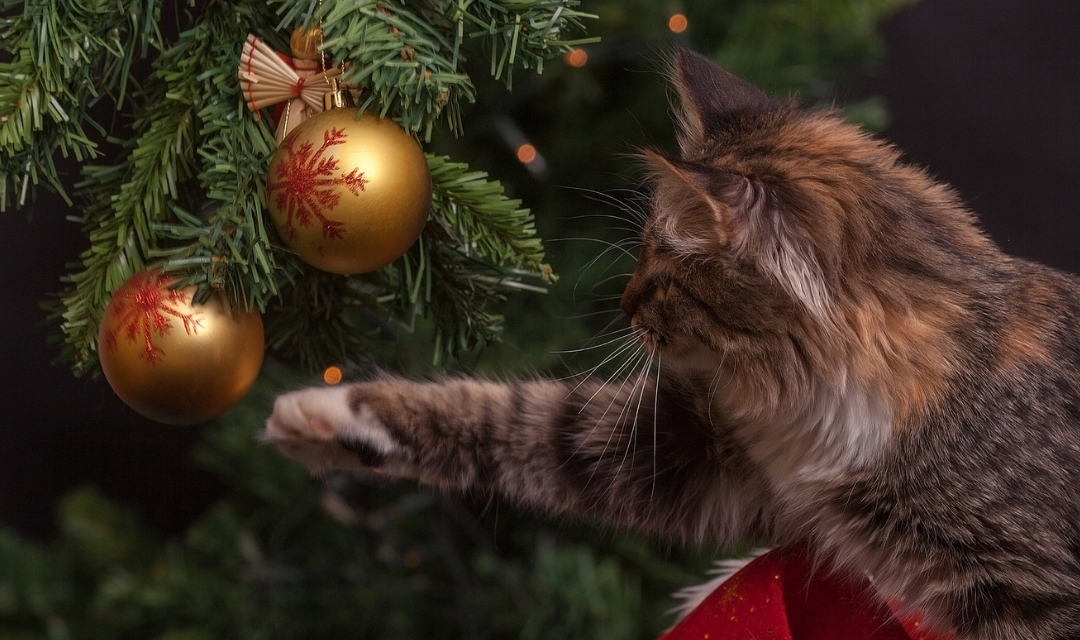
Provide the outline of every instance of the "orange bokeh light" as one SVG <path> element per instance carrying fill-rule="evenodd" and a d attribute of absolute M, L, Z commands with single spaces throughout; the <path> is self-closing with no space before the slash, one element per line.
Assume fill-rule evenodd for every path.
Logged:
<path fill-rule="evenodd" d="M 327 384 L 334 385 L 338 384 L 342 381 L 343 375 L 342 370 L 336 366 L 330 366 L 325 369 L 323 375 L 323 379 Z"/>
<path fill-rule="evenodd" d="M 588 55 L 584 49 L 576 48 L 565 54 L 566 62 L 571 66 L 577 68 L 583 67 L 586 63 L 588 59 Z"/>
<path fill-rule="evenodd" d="M 682 33 L 688 28 L 688 21 L 686 16 L 680 13 L 676 13 L 669 18 L 668 25 L 669 30 L 675 33 Z"/>
<path fill-rule="evenodd" d="M 524 164 L 530 163 L 536 159 L 537 155 L 537 150 L 532 144 L 526 143 L 518 147 L 516 154 L 517 159 Z"/>

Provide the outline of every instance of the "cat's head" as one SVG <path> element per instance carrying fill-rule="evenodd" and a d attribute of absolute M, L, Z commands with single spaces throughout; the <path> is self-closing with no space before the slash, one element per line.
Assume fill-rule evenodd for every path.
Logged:
<path fill-rule="evenodd" d="M 637 267 L 623 295 L 622 305 L 645 345 L 659 352 L 667 363 L 709 373 L 726 360 L 734 370 L 748 365 L 779 370 L 802 379 L 832 369 L 835 375 L 846 376 L 850 366 L 886 368 L 905 346 L 879 344 L 882 332 L 895 329 L 895 339 L 902 341 L 904 331 L 947 331 L 950 303 L 944 274 L 967 254 L 994 251 L 949 190 L 933 182 L 921 171 L 903 164 L 894 150 L 833 113 L 816 111 L 777 101 L 698 54 L 682 50 L 674 56 L 671 72 L 681 100 L 679 158 L 650 150 L 645 154 L 652 176 L 653 200 L 643 229 Z"/>

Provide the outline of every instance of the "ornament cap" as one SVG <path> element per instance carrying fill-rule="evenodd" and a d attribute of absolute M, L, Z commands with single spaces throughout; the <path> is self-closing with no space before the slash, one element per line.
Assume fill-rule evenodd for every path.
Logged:
<path fill-rule="evenodd" d="M 316 27 L 308 28 L 299 27 L 293 31 L 290 40 L 290 46 L 293 59 L 308 60 L 322 60 L 323 55 L 320 49 L 323 39 L 323 35 L 321 27 L 317 26 Z"/>
<path fill-rule="evenodd" d="M 352 94 L 350 91 L 340 89 L 339 84 L 336 78 L 327 78 L 330 86 L 330 91 L 324 95 L 323 104 L 325 110 L 329 110 L 337 108 L 356 108 L 357 106 Z"/>

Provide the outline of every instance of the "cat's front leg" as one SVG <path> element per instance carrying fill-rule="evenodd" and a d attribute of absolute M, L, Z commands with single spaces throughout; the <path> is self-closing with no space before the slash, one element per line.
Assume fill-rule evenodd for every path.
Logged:
<path fill-rule="evenodd" d="M 393 378 L 336 387 L 305 389 L 279 396 L 262 438 L 305 465 L 317 475 L 333 469 L 373 470 L 450 490 L 492 489 L 531 502 L 555 502 L 569 471 L 579 467 L 568 459 L 590 449 L 577 442 L 605 424 L 585 429 L 588 402 L 575 398 L 575 408 L 562 407 L 569 396 L 575 396 L 575 387 L 547 381 L 504 383 L 462 379 L 423 383 Z M 608 458 L 622 450 L 619 429 L 605 433 Z M 609 418 L 600 422 L 618 422 L 613 418 L 626 415 L 626 408 L 601 396 L 598 401 L 607 403 Z"/>
<path fill-rule="evenodd" d="M 708 422 L 707 411 L 700 411 L 684 393 L 657 385 L 651 378 L 605 384 L 542 380 L 503 383 L 466 379 L 422 383 L 390 378 L 340 387 L 307 389 L 280 396 L 263 438 L 319 474 L 331 469 L 378 469 L 390 476 L 412 478 L 441 489 L 495 493 L 550 512 L 573 512 L 593 515 L 618 523 L 683 537 L 720 539 L 745 534 L 750 526 L 762 524 L 765 490 L 759 474 L 740 451 Z"/>

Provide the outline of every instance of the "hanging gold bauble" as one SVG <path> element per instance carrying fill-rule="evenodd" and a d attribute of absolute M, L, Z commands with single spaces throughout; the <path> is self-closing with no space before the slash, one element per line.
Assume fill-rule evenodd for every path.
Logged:
<path fill-rule="evenodd" d="M 245 395 L 257 376 L 264 355 L 264 331 L 258 312 L 243 312 L 230 308 L 227 297 L 218 292 L 204 304 L 192 305 L 195 288 L 169 289 L 172 278 L 153 270 L 137 272 L 112 295 L 101 321 L 98 338 L 101 365 L 109 384 L 123 401 L 143 416 L 167 424 L 194 424 L 207 421 L 223 413 Z"/>
<path fill-rule="evenodd" d="M 289 133 L 273 156 L 269 168 L 267 195 L 270 215 L 283 242 L 308 264 L 331 273 L 354 274 L 373 271 L 397 259 L 414 243 L 425 225 L 431 206 L 432 187 L 429 168 L 419 144 L 394 122 L 366 112 L 355 119 L 355 108 L 333 108 L 309 118 Z"/>

